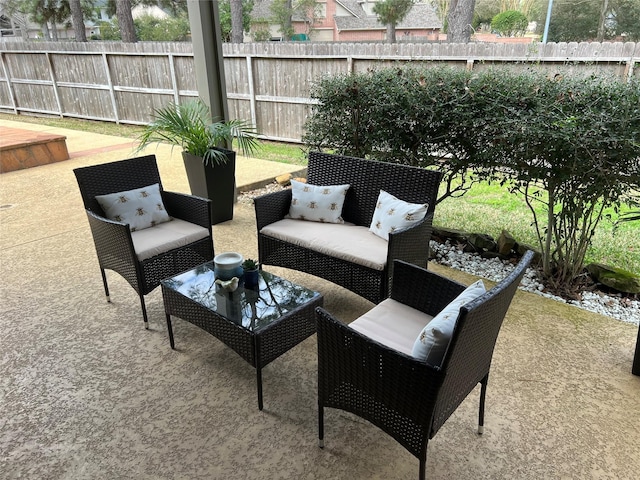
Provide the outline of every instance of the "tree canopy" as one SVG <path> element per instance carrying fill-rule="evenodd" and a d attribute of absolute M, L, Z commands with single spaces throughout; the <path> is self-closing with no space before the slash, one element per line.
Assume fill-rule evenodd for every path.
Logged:
<path fill-rule="evenodd" d="M 492 19 L 491 24 L 492 30 L 496 31 L 502 35 L 507 37 L 522 36 L 526 33 L 528 22 L 527 17 L 519 11 L 512 10 L 508 10 L 498 14 Z"/>
<path fill-rule="evenodd" d="M 396 42 L 396 27 L 407 15 L 415 3 L 415 0 L 380 0 L 373 5 L 373 12 L 377 15 L 380 22 L 381 23 L 387 26 L 387 42 L 392 43 Z"/>
<path fill-rule="evenodd" d="M 598 39 L 599 27 L 602 27 L 602 40 L 640 41 L 640 0 L 555 0 L 549 24 L 548 41 L 555 42 L 590 41 Z M 537 21 L 539 30 L 543 28 L 546 17 L 546 10 L 538 9 L 532 19 Z"/>

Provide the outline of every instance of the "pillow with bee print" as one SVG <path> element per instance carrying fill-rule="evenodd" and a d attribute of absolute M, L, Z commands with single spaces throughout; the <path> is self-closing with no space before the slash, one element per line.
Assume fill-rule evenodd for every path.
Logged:
<path fill-rule="evenodd" d="M 166 222 L 172 219 L 165 210 L 158 183 L 152 185 L 132 190 L 103 195 L 96 196 L 96 199 L 105 213 L 106 217 L 112 220 L 128 224 L 132 232 L 154 226 L 160 223 Z"/>
<path fill-rule="evenodd" d="M 388 241 L 390 233 L 410 227 L 423 219 L 428 211 L 428 204 L 419 204 L 409 203 L 399 199 L 385 191 L 381 189 L 376 205 L 370 227 L 370 231 L 382 238 Z"/>
<path fill-rule="evenodd" d="M 324 186 L 312 185 L 291 179 L 292 193 L 292 198 L 288 218 L 328 223 L 344 223 L 342 216 L 342 211 L 347 191 L 350 186 L 349 184 Z"/>

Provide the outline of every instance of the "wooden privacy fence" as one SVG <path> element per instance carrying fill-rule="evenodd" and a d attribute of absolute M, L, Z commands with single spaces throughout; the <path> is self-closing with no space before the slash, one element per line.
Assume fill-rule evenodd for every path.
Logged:
<path fill-rule="evenodd" d="M 488 43 L 452 44 L 444 43 L 339 43 L 275 42 L 267 43 L 223 44 L 225 74 L 230 117 L 252 120 L 262 138 L 299 143 L 312 102 L 309 89 L 321 76 L 365 71 L 369 69 L 408 63 L 426 65 L 446 64 L 474 70 L 496 66 L 508 68 L 543 68 L 552 73 L 576 74 L 583 73 L 612 74 L 622 79 L 640 77 L 640 43 L 555 43 L 510 44 Z M 0 111 L 18 114 L 36 114 L 79 118 L 133 124 L 146 124 L 152 119 L 153 110 L 171 102 L 179 102 L 198 96 L 192 47 L 191 43 L 164 43 L 142 42 L 131 44 L 116 42 L 67 43 L 61 42 L 0 42 Z"/>

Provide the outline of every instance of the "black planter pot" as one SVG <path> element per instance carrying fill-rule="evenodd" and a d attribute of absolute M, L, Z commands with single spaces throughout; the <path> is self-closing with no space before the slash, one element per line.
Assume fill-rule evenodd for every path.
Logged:
<path fill-rule="evenodd" d="M 243 274 L 243 276 L 245 287 L 247 287 L 251 288 L 257 286 L 259 283 L 259 269 L 254 269 L 256 270 L 245 270 Z"/>
<path fill-rule="evenodd" d="M 212 203 L 211 221 L 212 225 L 224 222 L 232 219 L 236 197 L 235 171 L 236 153 L 230 150 L 222 149 L 229 161 L 221 165 L 204 164 L 202 158 L 188 153 L 183 152 L 182 154 L 190 188 L 192 194 L 198 196 L 211 199 Z"/>

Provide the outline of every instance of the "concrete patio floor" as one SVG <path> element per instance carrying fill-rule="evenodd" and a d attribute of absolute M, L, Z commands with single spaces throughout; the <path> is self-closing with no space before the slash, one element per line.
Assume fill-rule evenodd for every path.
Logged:
<path fill-rule="evenodd" d="M 372 425 L 343 412 L 329 411 L 325 419 L 325 450 L 317 448 L 317 408 L 315 402 L 315 335 L 270 364 L 263 372 L 266 410 L 259 412 L 255 406 L 254 372 L 244 361 L 204 331 L 178 320 L 174 322 L 177 350 L 169 349 L 160 289 L 147 296 L 151 330 L 143 329 L 137 296 L 124 280 L 108 272 L 113 304 L 106 303 L 88 224 L 72 170 L 77 167 L 133 157 L 133 143 L 128 139 L 1 120 L 0 125 L 66 135 L 70 160 L 0 175 L 0 399 L 0 478 L 279 479 L 417 479 L 418 461 Z M 521 291 L 516 294 L 496 346 L 488 390 L 484 436 L 476 436 L 478 391 L 473 392 L 428 445 L 427 479 L 636 479 L 640 468 L 640 378 L 630 373 L 638 327 Z M 213 227 L 216 252 L 232 250 L 257 258 L 255 222 L 251 205 L 237 204 L 234 220 Z M 314 277 L 282 269 L 270 270 L 323 293 L 326 308 L 348 323 L 371 307 L 370 303 L 341 288 Z M 283 173 L 298 171 L 298 166 L 240 158 L 236 179 L 240 190 L 260 185 Z M 165 190 L 189 192 L 179 152 L 164 146 L 145 151 L 156 154 Z M 432 264 L 431 269 L 469 284 L 475 277 Z"/>

